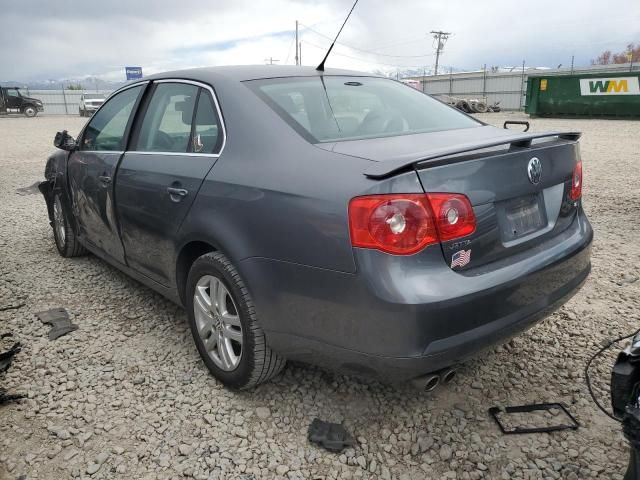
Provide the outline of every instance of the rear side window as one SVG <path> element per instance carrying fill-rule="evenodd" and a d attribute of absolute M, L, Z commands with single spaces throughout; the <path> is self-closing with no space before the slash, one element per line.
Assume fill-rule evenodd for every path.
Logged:
<path fill-rule="evenodd" d="M 143 88 L 142 84 L 125 90 L 113 96 L 109 100 L 92 118 L 85 130 L 81 146 L 81 150 L 112 151 L 119 151 L 124 150 L 125 136 L 126 130 L 129 120 L 137 99 Z"/>
<path fill-rule="evenodd" d="M 470 117 L 402 83 L 383 78 L 336 76 L 318 76 L 314 77 L 297 77 L 250 81 L 246 83 L 288 123 L 311 142 L 324 142 L 384 137 L 473 127 L 483 125 Z"/>
<path fill-rule="evenodd" d="M 201 89 L 196 112 L 192 144 L 192 151 L 195 153 L 215 153 L 219 152 L 222 142 L 222 134 L 215 106 L 212 98 L 209 92 L 205 89 Z"/>
<path fill-rule="evenodd" d="M 199 87 L 190 84 L 176 83 L 159 83 L 156 87 L 147 109 L 139 131 L 137 144 L 135 149 L 139 151 L 188 153 L 190 146 L 190 138 L 195 106 Z"/>

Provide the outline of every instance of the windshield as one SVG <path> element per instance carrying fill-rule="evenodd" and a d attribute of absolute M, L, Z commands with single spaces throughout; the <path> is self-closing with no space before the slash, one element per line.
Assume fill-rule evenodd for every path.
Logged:
<path fill-rule="evenodd" d="M 384 137 L 473 127 L 483 125 L 470 117 L 404 84 L 383 78 L 335 76 L 305 77 L 271 79 L 248 82 L 251 88 L 296 130 L 312 142 L 323 142 Z"/>

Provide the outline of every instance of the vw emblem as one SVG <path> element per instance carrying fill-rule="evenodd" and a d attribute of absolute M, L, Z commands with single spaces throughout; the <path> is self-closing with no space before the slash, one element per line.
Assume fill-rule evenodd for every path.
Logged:
<path fill-rule="evenodd" d="M 541 178 L 542 168 L 542 163 L 536 156 L 530 159 L 528 164 L 527 171 L 528 177 L 531 183 L 535 185 L 539 183 Z"/>

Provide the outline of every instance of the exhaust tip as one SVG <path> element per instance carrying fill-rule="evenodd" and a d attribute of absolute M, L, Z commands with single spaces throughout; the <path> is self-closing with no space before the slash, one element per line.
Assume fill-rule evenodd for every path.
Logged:
<path fill-rule="evenodd" d="M 434 375 L 427 378 L 424 385 L 424 391 L 429 392 L 433 391 L 439 384 L 440 383 L 440 379 L 438 376 Z"/>
<path fill-rule="evenodd" d="M 452 382 L 456 376 L 457 375 L 455 370 L 453 369 L 447 369 L 442 373 L 441 377 L 443 384 L 448 384 Z"/>
<path fill-rule="evenodd" d="M 414 387 L 426 392 L 430 392 L 434 390 L 440 383 L 440 379 L 439 375 L 435 374 L 428 374 L 421 377 L 415 378 L 411 381 Z"/>

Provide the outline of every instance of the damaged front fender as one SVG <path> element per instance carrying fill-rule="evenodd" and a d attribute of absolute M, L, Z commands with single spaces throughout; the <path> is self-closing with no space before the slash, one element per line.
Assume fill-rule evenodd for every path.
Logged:
<path fill-rule="evenodd" d="M 45 180 L 39 184 L 38 188 L 43 195 L 46 203 L 50 224 L 53 224 L 54 217 L 53 210 L 53 206 L 55 193 L 61 192 L 63 203 L 67 198 L 65 186 L 67 159 L 67 152 L 60 150 L 56 150 L 48 159 L 45 168 L 44 176 Z"/>
<path fill-rule="evenodd" d="M 49 220 L 51 225 L 53 225 L 53 198 L 54 194 L 53 191 L 54 185 L 54 181 L 49 180 L 45 180 L 38 185 L 38 188 L 44 197 L 46 203 Z"/>

